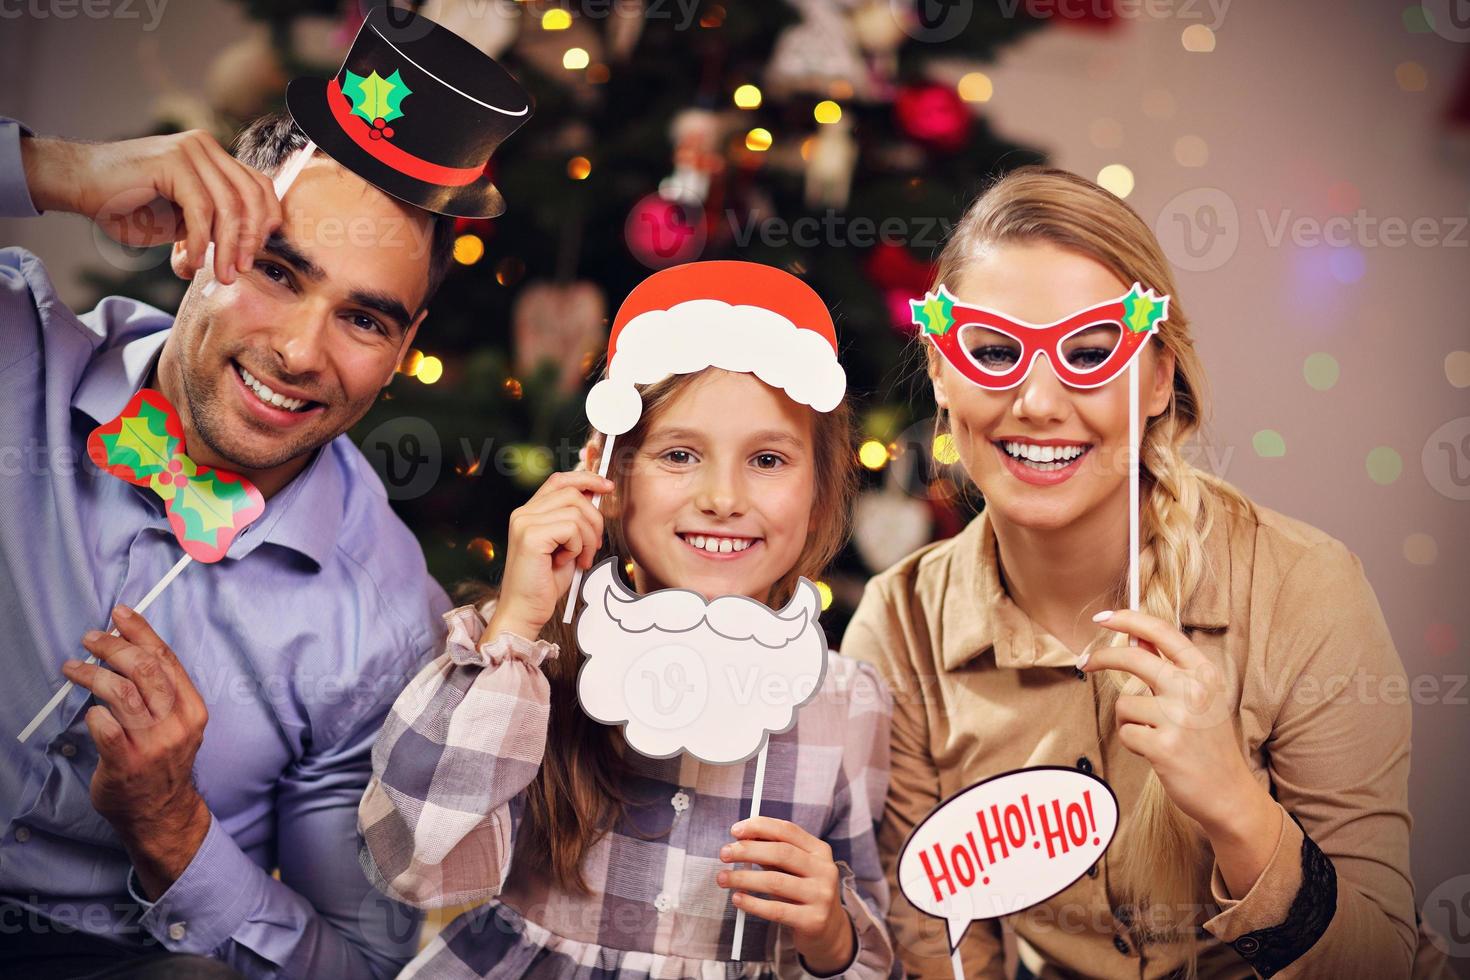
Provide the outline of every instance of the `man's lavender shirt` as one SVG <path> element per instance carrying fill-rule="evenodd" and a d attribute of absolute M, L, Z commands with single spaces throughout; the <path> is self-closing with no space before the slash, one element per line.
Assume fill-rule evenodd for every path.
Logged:
<path fill-rule="evenodd" d="M 20 248 L 0 249 L 0 568 L 0 899 L 133 946 L 149 933 L 169 950 L 218 956 L 249 977 L 386 977 L 394 974 L 416 949 L 419 919 L 371 889 L 357 861 L 356 810 L 370 776 L 370 748 L 393 699 L 416 669 L 441 648 L 446 594 L 429 576 L 418 543 L 391 510 L 378 477 L 345 435 L 325 446 L 215 565 L 189 565 L 145 615 L 178 655 L 207 704 L 210 719 L 194 767 L 196 786 L 213 814 L 207 836 L 186 870 L 155 904 L 143 901 L 125 849 L 90 803 L 89 785 L 98 757 L 83 716 L 95 699 L 75 688 L 24 745 L 14 737 L 61 684 L 61 662 L 86 656 L 79 639 L 87 629 L 106 629 L 114 603 L 135 604 L 182 555 L 154 493 L 101 472 L 85 456 L 89 430 L 117 416 L 150 373 L 173 322 L 170 316 L 138 302 L 112 297 L 81 318 L 59 301 L 40 261 Z M 18 125 L 0 119 L 0 216 L 35 215 L 20 166 Z"/>

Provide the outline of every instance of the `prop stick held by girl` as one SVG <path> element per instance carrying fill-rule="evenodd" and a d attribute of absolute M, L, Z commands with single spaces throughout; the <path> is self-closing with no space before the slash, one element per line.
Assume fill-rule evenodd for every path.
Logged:
<path fill-rule="evenodd" d="M 598 469 L 556 474 L 511 519 L 505 575 L 495 602 L 452 612 L 447 650 L 401 694 L 374 750 L 374 776 L 358 813 L 366 868 L 388 895 L 423 906 L 493 899 L 453 921 L 408 968 L 407 977 L 469 971 L 483 977 L 518 977 L 533 960 L 549 976 L 578 976 L 590 962 L 619 977 L 800 975 L 800 970 L 862 978 L 889 976 L 894 953 L 882 924 L 888 896 L 879 876 L 873 826 L 884 797 L 889 699 L 873 673 L 827 650 L 817 619 L 820 603 L 810 582 L 840 549 L 854 478 L 849 416 L 828 312 L 809 288 L 783 271 L 742 263 L 701 263 L 662 271 L 635 290 L 615 319 L 608 376 L 588 397 L 588 415 L 600 432 L 619 438 Z M 576 568 L 588 572 L 575 632 L 556 614 Z M 750 912 L 737 969 L 730 946 L 739 912 Z M 758 796 L 771 815 L 746 816 L 745 798 Z M 614 547 L 599 556 L 605 527 Z M 619 580 L 627 558 L 633 589 Z"/>

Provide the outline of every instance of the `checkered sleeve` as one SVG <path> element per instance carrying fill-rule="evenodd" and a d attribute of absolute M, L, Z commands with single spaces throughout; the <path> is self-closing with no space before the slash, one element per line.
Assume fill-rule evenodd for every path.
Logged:
<path fill-rule="evenodd" d="M 886 686 L 871 665 L 833 656 L 828 667 L 847 708 L 843 737 L 843 760 L 829 825 L 822 837 L 830 846 L 840 874 L 841 902 L 852 923 L 857 942 L 854 957 L 845 970 L 830 975 L 856 980 L 873 980 L 901 976 L 885 921 L 888 910 L 889 890 L 878 853 L 876 831 L 883 812 L 889 773 L 889 724 L 893 706 Z M 778 934 L 776 956 L 778 977 L 816 978 L 796 952 L 788 929 L 782 928 Z"/>
<path fill-rule="evenodd" d="M 559 652 L 555 644 L 502 632 L 492 639 L 480 640 L 486 622 L 472 606 L 463 606 L 444 614 L 449 629 L 444 652 L 421 670 L 396 700 L 372 749 L 372 774 L 358 811 L 359 859 L 370 881 L 390 897 L 424 909 L 479 901 L 500 891 L 511 861 L 513 836 L 526 789 L 542 764 L 549 714 L 549 684 L 539 665 Z"/>

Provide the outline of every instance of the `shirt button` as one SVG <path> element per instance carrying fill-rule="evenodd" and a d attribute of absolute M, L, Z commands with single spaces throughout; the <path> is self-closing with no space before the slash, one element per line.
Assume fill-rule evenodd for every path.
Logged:
<path fill-rule="evenodd" d="M 1116 949 L 1122 954 L 1127 955 L 1129 952 L 1129 947 L 1126 941 L 1119 936 L 1115 936 L 1113 942 Z"/>
<path fill-rule="evenodd" d="M 685 791 L 681 790 L 671 798 L 671 804 L 676 812 L 682 812 L 688 809 L 690 805 L 690 798 Z"/>
<path fill-rule="evenodd" d="M 673 908 L 673 902 L 670 896 L 666 893 L 660 893 L 655 899 L 653 904 L 657 911 L 664 914 Z"/>
<path fill-rule="evenodd" d="M 66 742 L 61 745 L 60 750 L 61 754 L 65 757 L 70 758 L 75 756 L 77 752 L 76 746 L 70 742 Z"/>
<path fill-rule="evenodd" d="M 1084 757 L 1079 757 L 1076 763 L 1076 767 L 1081 771 L 1089 774 L 1093 772 L 1093 765 L 1087 757 L 1083 756 Z"/>
<path fill-rule="evenodd" d="M 186 925 L 182 922 L 175 922 L 170 925 L 168 929 L 168 934 L 171 940 L 178 942 L 183 940 L 187 933 Z"/>
<path fill-rule="evenodd" d="M 1239 953 L 1248 957 L 1253 955 L 1259 950 L 1259 944 L 1258 940 L 1251 936 L 1247 935 L 1240 938 L 1233 944 Z"/>
<path fill-rule="evenodd" d="M 1098 869 L 1096 864 L 1095 864 L 1089 868 L 1086 873 L 1088 877 L 1096 877 L 1098 873 Z"/>
<path fill-rule="evenodd" d="M 13 835 L 16 842 L 21 843 L 26 843 L 30 838 L 31 834 L 30 829 L 24 826 L 16 827 Z"/>

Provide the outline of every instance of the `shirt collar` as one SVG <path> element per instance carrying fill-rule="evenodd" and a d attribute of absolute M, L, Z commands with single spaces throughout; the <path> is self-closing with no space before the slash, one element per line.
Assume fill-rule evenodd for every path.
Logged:
<path fill-rule="evenodd" d="M 1077 656 L 1056 638 L 1043 630 L 1007 595 L 1000 577 L 996 537 L 987 512 L 982 511 L 956 539 L 941 617 L 943 629 L 942 659 L 946 670 L 956 670 L 987 650 L 992 651 L 997 667 L 1074 667 Z M 1188 628 L 1218 630 L 1227 626 L 1230 573 L 1229 527 L 1227 517 L 1210 494 L 1205 494 L 1206 506 L 1212 508 L 1214 520 L 1205 544 L 1207 570 L 1203 581 L 1184 606 L 1180 621 Z"/>
<path fill-rule="evenodd" d="M 325 565 L 334 550 L 343 517 L 345 480 L 333 450 L 335 441 L 319 449 L 305 469 L 268 501 L 264 514 L 231 544 L 227 557 L 241 560 L 262 543 L 272 543 L 296 551 L 313 561 L 319 568 Z M 164 329 L 143 335 L 97 353 L 86 368 L 71 401 L 72 407 L 86 414 L 99 425 L 115 419 L 148 378 L 171 331 Z"/>

